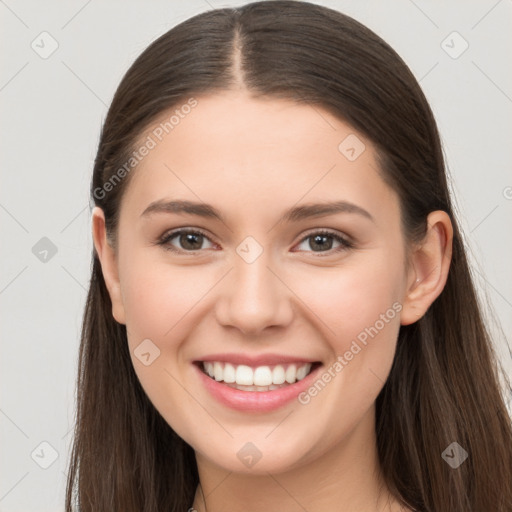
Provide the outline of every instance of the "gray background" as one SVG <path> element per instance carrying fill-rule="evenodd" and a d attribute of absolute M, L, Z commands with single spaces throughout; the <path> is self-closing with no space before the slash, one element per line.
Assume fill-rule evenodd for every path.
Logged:
<path fill-rule="evenodd" d="M 0 217 L 2 237 L 0 284 L 1 329 L 2 337 L 0 427 L 1 445 L 0 512 L 63 511 L 65 479 L 74 413 L 74 390 L 81 319 L 89 274 L 91 242 L 88 187 L 102 121 L 119 80 L 136 57 L 152 40 L 188 17 L 208 9 L 249 3 L 241 1 L 122 1 L 76 0 L 64 2 L 0 0 L 1 74 L 0 82 L 1 120 L 1 162 Z M 512 195 L 511 150 L 512 79 L 510 56 L 512 37 L 512 0 L 434 2 L 405 0 L 392 1 L 316 1 L 351 15 L 375 31 L 396 49 L 417 77 L 435 113 L 443 141 L 456 206 L 482 299 L 490 304 L 486 311 L 492 323 L 496 349 L 508 372 L 512 373 L 510 346 L 512 338 L 512 267 L 510 263 L 512 223 Z M 58 48 L 48 55 L 56 43 Z"/>

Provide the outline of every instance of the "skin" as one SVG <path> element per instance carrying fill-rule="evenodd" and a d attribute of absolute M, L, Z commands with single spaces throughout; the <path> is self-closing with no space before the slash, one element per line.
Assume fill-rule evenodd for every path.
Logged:
<path fill-rule="evenodd" d="M 196 97 L 199 104 L 138 164 L 122 199 L 116 249 L 107 243 L 103 213 L 97 206 L 92 217 L 94 243 L 113 305 L 113 318 L 126 326 L 134 368 L 147 395 L 171 427 L 194 448 L 208 512 L 287 510 L 317 512 L 328 510 L 368 512 L 403 510 L 383 484 L 376 450 L 375 401 L 386 380 L 392 364 L 400 325 L 416 322 L 440 294 L 447 280 L 452 248 L 452 226 L 446 212 L 434 211 L 428 216 L 428 231 L 422 244 L 409 248 L 411 265 L 406 265 L 406 245 L 401 231 L 398 196 L 380 177 L 373 146 L 364 136 L 323 109 L 278 99 L 251 99 L 245 90 Z M 191 362 L 217 352 L 256 354 L 275 353 L 299 356 L 322 362 L 326 368 L 347 351 L 357 335 L 373 324 L 397 301 L 403 307 L 313 400 L 304 405 L 294 401 L 271 413 L 241 413 L 215 401 L 201 383 Z M 355 213 L 340 213 L 288 223 L 278 223 L 284 211 L 296 205 L 330 200 L 347 200 L 370 212 L 375 222 Z M 207 202 L 222 212 L 226 222 L 189 215 L 168 213 L 140 216 L 151 202 L 165 198 Z M 167 231 L 181 228 L 200 228 L 210 237 L 198 240 L 195 255 L 176 237 L 167 244 L 183 251 L 180 255 L 154 243 Z M 334 251 L 341 245 L 332 238 L 316 252 L 312 236 L 319 229 L 328 229 L 353 240 L 354 248 Z M 349 134 L 355 134 L 367 148 L 352 162 L 337 147 Z M 236 253 L 237 246 L 249 235 L 264 249 L 250 265 Z M 151 339 L 161 354 L 147 367 L 133 353 L 144 339 Z M 237 453 L 249 440 L 261 451 L 262 458 L 250 469 L 240 462 Z M 205 510 L 199 487 L 193 506 L 198 511 Z"/>

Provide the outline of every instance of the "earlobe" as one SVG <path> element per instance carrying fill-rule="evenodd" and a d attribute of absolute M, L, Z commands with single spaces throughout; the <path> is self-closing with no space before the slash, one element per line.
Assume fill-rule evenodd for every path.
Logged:
<path fill-rule="evenodd" d="M 125 324 L 125 314 L 121 291 L 117 261 L 115 251 L 107 241 L 104 212 L 100 207 L 94 207 L 92 214 L 92 230 L 94 246 L 101 265 L 103 277 L 112 303 L 112 314 L 114 318 L 118 323 Z"/>
<path fill-rule="evenodd" d="M 408 278 L 408 284 L 401 314 L 401 325 L 408 325 L 415 322 L 424 315 L 430 306 L 442 292 L 446 283 L 450 266 L 452 254 L 453 228 L 449 215 L 443 211 L 430 212 L 427 220 L 428 229 L 423 242 L 412 254 L 412 266 Z"/>

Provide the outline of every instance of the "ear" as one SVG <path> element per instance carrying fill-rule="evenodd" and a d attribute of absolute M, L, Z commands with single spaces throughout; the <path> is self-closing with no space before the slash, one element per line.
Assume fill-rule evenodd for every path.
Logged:
<path fill-rule="evenodd" d="M 441 293 L 446 283 L 451 261 L 452 253 L 453 228 L 449 215 L 443 211 L 436 211 L 430 213 L 427 219 L 428 229 L 423 241 L 418 248 L 414 249 L 410 259 L 412 263 L 408 272 L 408 277 L 406 294 L 403 300 L 403 308 L 401 314 L 401 325 L 407 325 L 415 322 L 424 315 L 430 306 Z"/>
<path fill-rule="evenodd" d="M 125 314 L 120 285 L 116 255 L 114 250 L 107 240 L 104 213 L 102 209 L 98 207 L 94 207 L 92 214 L 92 232 L 95 249 L 101 264 L 102 272 L 107 289 L 109 293 L 112 304 L 112 313 L 115 320 L 121 324 L 125 324 Z"/>

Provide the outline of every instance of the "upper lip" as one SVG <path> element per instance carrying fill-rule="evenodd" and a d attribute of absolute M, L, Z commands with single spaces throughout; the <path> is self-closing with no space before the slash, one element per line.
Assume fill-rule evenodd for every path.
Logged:
<path fill-rule="evenodd" d="M 235 354 L 223 353 L 221 354 L 211 354 L 198 359 L 194 362 L 223 362 L 230 363 L 234 365 L 244 365 L 252 367 L 277 365 L 282 363 L 285 364 L 302 363 L 302 364 L 319 362 L 318 360 L 310 358 L 302 358 L 295 356 L 276 354 L 262 354 L 254 356 L 249 356 L 246 354 Z"/>

